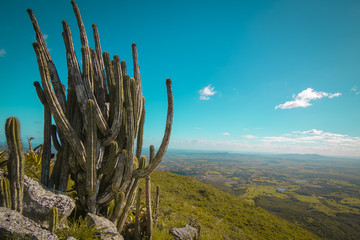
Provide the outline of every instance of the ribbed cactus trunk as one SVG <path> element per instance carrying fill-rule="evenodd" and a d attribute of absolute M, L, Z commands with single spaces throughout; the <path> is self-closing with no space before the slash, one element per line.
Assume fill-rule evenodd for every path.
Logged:
<path fill-rule="evenodd" d="M 11 117 L 7 119 L 5 126 L 5 132 L 7 140 L 7 143 L 9 151 L 9 157 L 7 163 L 9 183 L 10 183 L 11 203 L 11 209 L 15 210 L 21 213 L 22 211 L 23 192 L 24 176 L 24 157 L 22 145 L 20 135 L 20 124 L 18 119 L 14 117 Z"/>
<path fill-rule="evenodd" d="M 68 84 L 67 95 L 60 80 L 36 19 L 32 11 L 28 10 L 36 35 L 37 41 L 33 45 L 37 58 L 41 80 L 41 85 L 38 81 L 34 83 L 39 97 L 44 107 L 49 109 L 55 121 L 52 127 L 52 138 L 53 144 L 57 151 L 57 159 L 48 185 L 60 190 L 65 190 L 69 175 L 75 182 L 75 186 L 79 199 L 79 204 L 88 211 L 97 214 L 107 212 L 109 203 L 113 200 L 117 203 L 109 217 L 118 226 L 119 232 L 123 228 L 127 213 L 133 202 L 139 179 L 150 175 L 161 161 L 167 149 L 170 139 L 173 115 L 173 98 L 170 78 L 166 80 L 168 100 L 168 106 L 165 133 L 161 144 L 155 155 L 154 146 L 151 147 L 150 160 L 146 166 L 146 157 L 141 156 L 145 114 L 145 100 L 142 94 L 142 86 L 136 44 L 132 45 L 134 73 L 134 78 L 130 78 L 127 72 L 125 61 L 121 61 L 116 54 L 111 61 L 109 52 L 102 52 L 97 26 L 92 26 L 95 45 L 94 49 L 89 47 L 87 35 L 81 17 L 80 12 L 75 2 L 71 1 L 80 32 L 82 60 L 82 70 L 75 52 L 71 32 L 67 22 L 63 21 L 63 36 L 66 52 L 68 75 Z"/>

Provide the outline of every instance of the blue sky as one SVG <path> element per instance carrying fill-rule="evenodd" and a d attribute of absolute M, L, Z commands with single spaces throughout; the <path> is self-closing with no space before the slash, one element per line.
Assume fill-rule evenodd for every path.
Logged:
<path fill-rule="evenodd" d="M 103 50 L 118 55 L 131 66 L 131 43 L 137 43 L 146 107 L 145 144 L 159 145 L 164 131 L 167 106 L 165 80 L 171 78 L 173 83 L 175 115 L 170 148 L 179 149 L 221 150 L 245 152 L 294 153 L 312 153 L 341 156 L 360 156 L 360 1 L 321 0 L 265 1 L 256 0 L 242 1 L 110 1 L 77 0 L 90 40 L 92 36 L 91 24 L 97 23 Z M 31 8 L 37 18 L 63 83 L 67 82 L 65 50 L 61 34 L 62 30 L 61 20 L 69 22 L 79 57 L 80 43 L 76 20 L 69 1 L 6 1 L 0 10 L 0 78 L 2 89 L 0 96 L 0 125 L 4 127 L 7 116 L 17 116 L 20 120 L 23 139 L 33 136 L 38 143 L 42 140 L 43 109 L 32 84 L 40 79 L 35 55 L 31 44 L 36 40 L 26 9 Z M 0 143 L 5 141 L 4 128 L 0 127 Z"/>

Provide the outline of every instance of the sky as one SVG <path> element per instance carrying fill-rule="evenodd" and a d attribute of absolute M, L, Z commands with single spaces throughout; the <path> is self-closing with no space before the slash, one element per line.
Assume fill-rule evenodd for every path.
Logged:
<path fill-rule="evenodd" d="M 174 97 L 174 118 L 170 149 L 182 149 L 266 153 L 294 153 L 360 157 L 360 1 L 356 0 L 272 0 L 177 1 L 173 0 L 161 1 L 77 0 L 77 4 L 80 10 L 91 46 L 93 46 L 91 23 L 97 24 L 103 51 L 107 51 L 128 62 L 128 69 L 132 69 L 131 43 L 137 44 L 146 113 L 144 136 L 144 147 L 154 144 L 156 149 L 161 142 L 165 127 L 167 104 L 165 80 L 171 77 Z M 43 108 L 37 96 L 32 82 L 41 81 L 32 44 L 35 40 L 35 32 L 25 9 L 31 8 L 36 16 L 63 84 L 67 82 L 66 56 L 62 36 L 61 20 L 66 20 L 70 26 L 78 56 L 80 57 L 80 41 L 77 25 L 70 1 L 19 0 L 5 2 L 0 9 L 0 78 L 2 89 L 0 96 L 0 125 L 4 126 L 8 116 L 15 116 L 20 119 L 22 140 L 33 136 L 38 143 L 42 142 Z M 0 127 L 0 143 L 5 141 L 4 127 Z"/>

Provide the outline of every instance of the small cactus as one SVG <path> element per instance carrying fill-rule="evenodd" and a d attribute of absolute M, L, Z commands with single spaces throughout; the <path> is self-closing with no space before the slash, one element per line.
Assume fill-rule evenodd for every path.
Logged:
<path fill-rule="evenodd" d="M 0 180 L 0 207 L 1 207 L 11 208 L 11 199 L 10 188 L 10 184 L 8 180 L 4 177 L 3 176 Z"/>
<path fill-rule="evenodd" d="M 5 126 L 5 130 L 9 152 L 9 157 L 7 162 L 9 182 L 10 182 L 11 202 L 11 209 L 15 210 L 21 213 L 22 211 L 23 192 L 24 166 L 24 156 L 22 148 L 22 145 L 20 137 L 20 124 L 18 119 L 14 117 L 9 117 L 6 122 Z"/>
<path fill-rule="evenodd" d="M 59 220 L 59 216 L 58 209 L 57 207 L 53 207 L 51 210 L 51 214 L 50 225 L 49 230 L 54 233 L 58 227 Z"/>

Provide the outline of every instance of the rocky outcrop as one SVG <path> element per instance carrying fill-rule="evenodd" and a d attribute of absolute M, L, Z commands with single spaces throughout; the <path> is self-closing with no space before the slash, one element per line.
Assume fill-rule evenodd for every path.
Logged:
<path fill-rule="evenodd" d="M 89 223 L 90 226 L 94 225 L 96 228 L 100 229 L 104 229 L 99 239 L 104 240 L 124 240 L 122 236 L 118 233 L 116 226 L 109 220 L 106 218 L 89 213 L 87 213 L 86 218 L 86 219 Z"/>
<path fill-rule="evenodd" d="M 30 219 L 22 215 L 18 212 L 10 209 L 1 207 L 0 210 L 0 239 L 35 239 L 44 240 L 42 239 L 51 240 L 55 240 L 59 238 L 56 235 L 47 230 L 46 230 L 36 223 Z"/>
<path fill-rule="evenodd" d="M 180 228 L 173 228 L 170 230 L 170 234 L 174 235 L 175 239 L 182 240 L 188 240 L 186 239 L 192 240 L 196 240 L 198 236 L 198 230 L 195 228 L 189 225 L 184 226 L 186 227 Z"/>
<path fill-rule="evenodd" d="M 25 176 L 24 179 L 24 187 L 23 210 L 23 215 L 30 218 L 36 222 L 47 228 L 49 227 L 51 215 L 52 208 L 54 207 L 58 208 L 59 219 L 60 221 L 70 215 L 76 205 L 72 198 L 62 193 L 58 192 L 54 192 L 44 188 L 40 183 L 33 179 Z"/>

